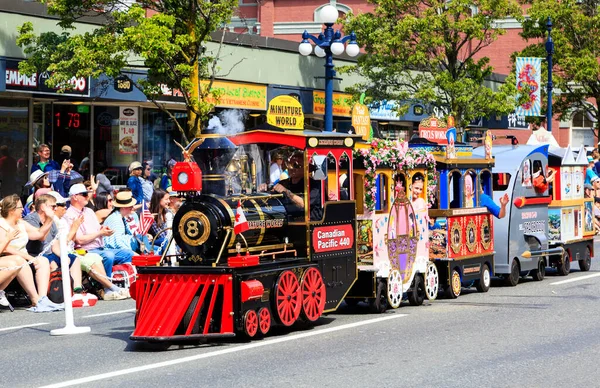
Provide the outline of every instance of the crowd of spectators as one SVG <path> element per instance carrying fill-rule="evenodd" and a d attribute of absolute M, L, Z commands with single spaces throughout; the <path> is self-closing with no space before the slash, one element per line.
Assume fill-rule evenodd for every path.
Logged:
<path fill-rule="evenodd" d="M 16 281 L 32 306 L 28 310 L 34 312 L 45 312 L 62 310 L 65 305 L 52 302 L 48 297 L 49 286 L 52 272 L 60 269 L 61 255 L 58 234 L 65 233 L 68 248 L 69 270 L 73 287 L 73 305 L 78 308 L 91 290 L 86 284 L 95 284 L 95 293 L 104 300 L 122 300 L 130 297 L 128 289 L 115 284 L 112 274 L 114 265 L 131 263 L 133 256 L 151 252 L 160 255 L 167 245 L 174 214 L 179 205 L 179 200 L 171 189 L 171 171 L 176 161 L 169 160 L 166 173 L 160 178 L 152 173 L 152 162 L 133 161 L 128 168 L 130 175 L 126 188 L 115 190 L 110 181 L 104 174 L 100 173 L 85 182 L 82 175 L 75 170 L 69 146 L 62 146 L 59 163 L 50 159 L 51 151 L 49 145 L 43 144 L 36 149 L 40 160 L 33 165 L 22 197 L 15 193 L 2 198 L 0 205 L 0 306 L 12 308 L 4 289 Z M 141 228 L 140 218 L 144 208 L 149 210 L 153 218 L 153 223 L 148 231 Z M 176 255 L 178 247 L 173 242 L 169 248 L 169 254 Z"/>

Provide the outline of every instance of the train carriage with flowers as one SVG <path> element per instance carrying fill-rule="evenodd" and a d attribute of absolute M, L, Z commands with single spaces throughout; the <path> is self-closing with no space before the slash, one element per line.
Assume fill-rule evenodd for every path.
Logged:
<path fill-rule="evenodd" d="M 438 278 L 436 268 L 428 257 L 428 208 L 433 199 L 436 183 L 435 159 L 421 148 L 411 148 L 406 141 L 374 139 L 369 142 L 358 143 L 355 152 L 354 186 L 357 205 L 357 221 L 358 279 L 344 300 L 347 304 L 353 305 L 366 300 L 374 312 L 382 312 L 389 308 L 398 308 L 405 297 L 411 305 L 421 305 L 425 298 L 434 299 L 437 294 Z"/>

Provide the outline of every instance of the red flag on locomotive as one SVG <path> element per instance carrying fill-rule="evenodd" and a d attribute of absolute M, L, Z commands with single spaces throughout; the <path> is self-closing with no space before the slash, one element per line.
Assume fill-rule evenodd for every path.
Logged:
<path fill-rule="evenodd" d="M 238 205 L 236 211 L 235 221 L 234 226 L 234 233 L 237 234 L 243 233 L 243 232 L 248 230 L 249 226 L 245 216 L 242 209 L 241 202 L 242 201 L 238 201 Z"/>

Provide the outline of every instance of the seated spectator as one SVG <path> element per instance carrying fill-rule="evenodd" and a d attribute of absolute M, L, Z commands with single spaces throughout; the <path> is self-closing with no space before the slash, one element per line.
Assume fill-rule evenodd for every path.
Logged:
<path fill-rule="evenodd" d="M 68 229 L 67 240 L 73 254 L 77 255 L 80 260 L 81 266 L 81 270 L 87 273 L 102 286 L 104 291 L 103 296 L 103 300 L 121 300 L 129 297 L 128 290 L 123 289 L 113 284 L 107 276 L 103 264 L 103 260 L 100 255 L 82 250 L 75 251 L 73 248 L 74 245 L 73 240 L 79 228 L 82 224 L 84 220 L 83 216 L 77 217 L 69 229 L 67 222 L 63 217 L 66 212 L 66 206 L 60 206 L 60 200 L 57 200 L 57 206 L 55 214 L 58 219 L 59 230 L 64 229 Z"/>
<path fill-rule="evenodd" d="M 150 212 L 153 214 L 155 222 L 150 227 L 149 233 L 153 238 L 153 243 L 156 248 L 158 255 L 162 253 L 161 247 L 164 245 L 170 236 L 170 232 L 158 236 L 160 232 L 166 228 L 171 228 L 172 224 L 173 214 L 169 208 L 171 195 L 164 190 L 160 189 L 156 189 L 153 194 L 150 204 Z"/>
<path fill-rule="evenodd" d="M 6 239 L 14 230 L 18 231 L 17 237 L 10 240 L 9 245 L 5 248 L 4 253 L 10 255 L 18 257 L 18 266 L 23 265 L 17 277 L 19 282 L 29 297 L 33 306 L 29 311 L 38 312 L 62 310 L 63 306 L 52 303 L 47 297 L 49 281 L 50 268 L 48 259 L 42 256 L 34 258 L 28 253 L 26 246 L 29 239 L 44 239 L 51 228 L 53 215 L 47 208 L 47 218 L 43 225 L 38 230 L 26 222 L 22 220 L 22 213 L 23 207 L 17 195 L 11 195 L 4 198 L 0 203 L 0 239 Z M 25 265 L 28 262 L 33 263 L 35 270 L 35 284 L 32 271 L 29 265 Z"/>
<path fill-rule="evenodd" d="M 37 170 L 30 174 L 30 180 L 24 185 L 28 188 L 31 188 L 29 192 L 34 195 L 36 191 L 42 188 L 50 188 L 51 186 L 50 182 L 48 177 L 49 173 L 45 173 L 39 170 Z"/>
<path fill-rule="evenodd" d="M 59 193 L 63 197 L 67 197 L 69 188 L 72 184 L 79 183 L 83 181 L 83 177 L 77 172 L 73 170 L 73 164 L 67 160 L 63 160 L 60 170 L 54 170 L 50 172 L 48 178 L 49 182 L 54 190 Z"/>
<path fill-rule="evenodd" d="M 99 222 L 102 224 L 108 216 L 113 210 L 113 197 L 112 193 L 104 192 L 96 195 L 96 216 Z"/>
<path fill-rule="evenodd" d="M 64 216 L 70 227 L 80 216 L 84 216 L 74 238 L 75 246 L 78 249 L 82 249 L 88 252 L 99 254 L 103 259 L 103 263 L 107 278 L 112 278 L 112 269 L 114 264 L 130 263 L 132 258 L 136 253 L 130 249 L 113 249 L 105 248 L 103 238 L 113 235 L 114 231 L 106 225 L 100 225 L 94 212 L 87 207 L 89 193 L 83 184 L 74 184 L 69 191 L 71 205 Z M 111 299 L 113 295 L 105 295 L 105 297 Z"/>
<path fill-rule="evenodd" d="M 60 267 L 61 253 L 58 238 L 59 228 L 53 221 L 50 230 L 44 239 L 35 240 L 31 238 L 27 245 L 27 251 L 32 255 L 36 256 L 42 254 L 50 261 L 50 270 L 53 271 Z M 53 195 L 48 194 L 44 194 L 37 197 L 35 201 L 35 211 L 24 218 L 24 220 L 36 228 L 41 228 L 45 223 L 51 213 L 50 219 L 54 220 L 55 212 L 57 208 L 56 199 Z M 82 282 L 82 275 L 80 261 L 74 254 L 69 254 L 70 261 L 69 266 L 71 276 L 73 280 L 73 293 L 83 293 Z"/>
<path fill-rule="evenodd" d="M 104 237 L 105 247 L 113 249 L 122 249 L 135 251 L 139 251 L 139 244 L 136 238 L 140 231 L 139 226 L 139 219 L 137 215 L 133 210 L 134 206 L 137 202 L 132 196 L 132 192 L 128 191 L 120 191 L 115 196 L 113 203 L 114 208 L 110 215 L 105 219 L 104 226 L 110 228 L 114 233 Z"/>
<path fill-rule="evenodd" d="M 92 186 L 95 187 L 96 195 L 104 193 L 112 194 L 114 193 L 114 189 L 108 177 L 104 173 L 100 173 L 96 175 L 96 180 L 92 175 L 91 180 Z"/>
<path fill-rule="evenodd" d="M 5 294 L 4 290 L 17 275 L 21 271 L 20 264 L 21 261 L 18 256 L 1 256 L 10 242 L 18 237 L 19 232 L 16 229 L 8 233 L 4 239 L 0 239 L 0 306 L 12 308 Z M 13 268 L 15 269 L 8 269 Z"/>

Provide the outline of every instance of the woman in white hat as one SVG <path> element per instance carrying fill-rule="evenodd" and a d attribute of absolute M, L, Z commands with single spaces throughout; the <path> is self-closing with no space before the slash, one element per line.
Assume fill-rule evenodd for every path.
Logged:
<path fill-rule="evenodd" d="M 48 176 L 50 174 L 47 172 L 45 173 L 40 170 L 37 170 L 31 173 L 29 182 L 25 186 L 34 188 L 30 194 L 35 194 L 36 191 L 42 188 L 50 188 L 51 186 Z"/>
<path fill-rule="evenodd" d="M 127 190 L 122 190 L 115 195 L 113 202 L 114 211 L 108 216 L 104 222 L 104 226 L 108 227 L 114 231 L 113 235 L 104 237 L 105 247 L 113 249 L 127 249 L 135 251 L 139 251 L 139 244 L 135 236 L 139 234 L 139 219 L 137 215 L 133 210 L 137 202 L 133 196 L 131 191 Z"/>

